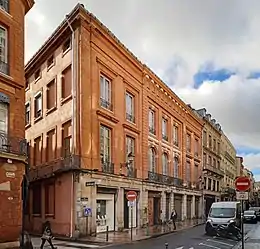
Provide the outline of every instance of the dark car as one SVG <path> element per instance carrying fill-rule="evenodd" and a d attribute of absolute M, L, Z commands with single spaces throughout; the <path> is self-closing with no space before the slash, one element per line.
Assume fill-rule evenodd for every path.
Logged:
<path fill-rule="evenodd" d="M 260 221 L 260 207 L 250 207 L 249 210 L 253 210 L 257 213 L 256 214 L 258 221 Z"/>
<path fill-rule="evenodd" d="M 253 223 L 257 224 L 255 223 L 257 223 L 257 219 L 256 212 L 253 210 L 249 210 L 244 212 L 244 217 L 243 215 L 244 219 L 244 222 Z"/>

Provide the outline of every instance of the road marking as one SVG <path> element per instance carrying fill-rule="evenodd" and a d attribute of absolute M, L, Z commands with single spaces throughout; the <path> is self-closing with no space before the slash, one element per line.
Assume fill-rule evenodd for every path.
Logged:
<path fill-rule="evenodd" d="M 224 239 L 232 242 L 234 242 L 234 240 L 227 238 Z M 217 239 L 221 237 L 215 236 L 213 236 L 213 239 Z M 232 244 L 232 246 L 233 246 L 233 245 Z"/>
<path fill-rule="evenodd" d="M 209 239 L 206 240 L 209 241 L 216 243 L 223 244 L 221 245 L 233 246 L 233 244 L 229 244 L 221 241 Z"/>
<path fill-rule="evenodd" d="M 202 243 L 198 244 L 200 245 L 212 248 L 217 249 L 222 249 L 219 247 L 217 247 L 210 245 Z"/>
<path fill-rule="evenodd" d="M 175 248 L 178 249 L 183 249 L 183 245 L 182 247 Z"/>

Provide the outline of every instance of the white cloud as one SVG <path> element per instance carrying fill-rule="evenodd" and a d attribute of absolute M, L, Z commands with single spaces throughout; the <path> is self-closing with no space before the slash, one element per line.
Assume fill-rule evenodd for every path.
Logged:
<path fill-rule="evenodd" d="M 260 115 L 258 115 L 260 104 L 259 94 L 260 90 L 260 80 L 250 80 L 245 77 L 249 72 L 260 68 L 260 35 L 259 31 L 260 21 L 259 11 L 260 7 L 260 0 L 231 0 L 227 1 L 221 0 L 198 0 L 194 1 L 182 0 L 153 0 L 144 0 L 140 1 L 134 0 L 123 1 L 119 0 L 81 0 L 86 8 L 92 12 L 138 57 L 168 82 L 175 91 L 187 102 L 199 108 L 204 106 L 220 122 L 227 134 L 236 146 L 246 146 L 260 149 Z M 26 59 L 28 59 L 59 24 L 68 12 L 77 4 L 77 0 L 66 1 L 62 0 L 36 0 L 36 4 L 27 16 L 26 51 Z M 193 76 L 206 61 L 211 61 L 219 68 L 235 69 L 239 74 L 221 83 L 214 83 L 206 82 L 197 90 L 193 89 Z M 260 155 L 246 155 L 245 164 L 250 168 L 255 167 L 260 159 Z"/>

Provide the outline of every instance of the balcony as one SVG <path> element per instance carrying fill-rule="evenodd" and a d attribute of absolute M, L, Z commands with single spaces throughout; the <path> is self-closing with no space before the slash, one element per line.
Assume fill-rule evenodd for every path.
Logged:
<path fill-rule="evenodd" d="M 126 114 L 126 120 L 131 122 L 134 123 L 135 123 L 135 119 L 134 115 L 127 113 Z"/>
<path fill-rule="evenodd" d="M 204 164 L 203 170 L 207 170 L 222 177 L 224 176 L 224 174 L 223 170 L 220 169 L 220 168 L 212 166 L 213 165 L 208 164 Z"/>
<path fill-rule="evenodd" d="M 100 98 L 100 106 L 104 108 L 112 111 L 113 106 L 112 105 L 109 101 L 104 99 L 105 98 Z"/>
<path fill-rule="evenodd" d="M 133 168 L 129 168 L 128 170 L 127 168 L 127 175 L 128 177 L 137 178 L 137 169 Z"/>
<path fill-rule="evenodd" d="M 166 134 L 162 134 L 162 138 L 164 141 L 168 141 L 168 136 Z"/>
<path fill-rule="evenodd" d="M 2 73 L 6 75 L 9 75 L 9 64 L 0 60 L 0 73 Z M 1 2 L 1 0 L 0 0 L 0 4 Z"/>
<path fill-rule="evenodd" d="M 101 169 L 103 173 L 114 174 L 114 163 L 110 162 L 101 162 Z"/>
<path fill-rule="evenodd" d="M 75 155 L 71 155 L 71 156 L 64 158 L 60 158 L 51 162 L 45 163 L 34 168 L 29 170 L 29 181 L 33 181 L 41 179 L 48 178 L 60 173 L 72 170 L 79 169 L 81 164 L 80 156 Z"/>
<path fill-rule="evenodd" d="M 27 146 L 27 142 L 24 138 L 12 137 L 5 133 L 0 133 L 0 150 L 1 156 L 4 156 L 5 153 L 12 154 L 16 156 L 22 156 L 27 157 L 27 151 L 28 153 Z M 9 157 L 11 156 L 6 156 Z"/>
<path fill-rule="evenodd" d="M 148 178 L 147 180 L 154 182 L 170 185 L 172 185 L 176 186 L 181 187 L 183 182 L 182 179 L 176 178 L 175 178 L 171 176 L 160 174 L 154 172 L 148 171 Z"/>
<path fill-rule="evenodd" d="M 150 126 L 149 127 L 149 133 L 155 135 L 156 134 L 155 129 L 154 127 Z"/>
<path fill-rule="evenodd" d="M 174 144 L 176 147 L 180 147 L 179 146 L 178 140 L 174 140 Z"/>

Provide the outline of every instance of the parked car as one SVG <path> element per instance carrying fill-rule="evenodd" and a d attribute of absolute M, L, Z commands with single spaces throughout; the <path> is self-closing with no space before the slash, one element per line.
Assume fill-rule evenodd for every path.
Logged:
<path fill-rule="evenodd" d="M 237 227 L 241 227 L 241 207 L 240 202 L 232 202 L 226 201 L 228 202 L 216 202 L 212 203 L 212 205 L 210 209 L 207 221 L 205 226 L 205 230 L 206 234 L 210 234 L 208 235 L 214 234 L 215 229 L 220 225 L 228 226 L 229 222 L 234 222 Z"/>
<path fill-rule="evenodd" d="M 257 224 L 257 218 L 256 211 L 252 210 L 246 210 L 248 211 L 244 211 L 244 217 L 243 215 L 244 221 L 245 222 Z"/>
<path fill-rule="evenodd" d="M 256 211 L 256 215 L 259 222 L 260 220 L 260 207 L 250 207 L 249 210 L 252 210 Z"/>

